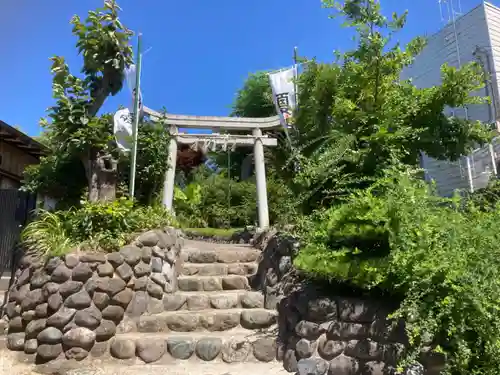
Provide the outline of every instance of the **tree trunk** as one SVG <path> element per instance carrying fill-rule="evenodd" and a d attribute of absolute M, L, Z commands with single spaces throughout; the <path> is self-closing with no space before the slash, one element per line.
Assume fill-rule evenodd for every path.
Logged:
<path fill-rule="evenodd" d="M 110 154 L 106 154 L 102 152 L 96 152 L 94 151 L 90 153 L 88 160 L 84 161 L 88 183 L 88 200 L 92 202 L 103 201 L 113 201 L 116 197 L 117 173 L 117 160 Z"/>

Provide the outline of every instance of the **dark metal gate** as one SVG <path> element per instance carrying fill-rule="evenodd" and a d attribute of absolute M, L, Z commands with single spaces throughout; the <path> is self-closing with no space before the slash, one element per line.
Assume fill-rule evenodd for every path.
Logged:
<path fill-rule="evenodd" d="M 31 213 L 36 207 L 36 195 L 13 189 L 0 189 L 0 277 L 6 271 L 14 271 L 12 268 L 16 266 L 15 264 L 18 246 L 20 234 L 23 226 L 27 223 Z"/>

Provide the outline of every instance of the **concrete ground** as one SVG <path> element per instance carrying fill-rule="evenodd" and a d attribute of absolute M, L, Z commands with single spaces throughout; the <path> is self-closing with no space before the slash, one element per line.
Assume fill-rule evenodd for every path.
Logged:
<path fill-rule="evenodd" d="M 31 364 L 20 362 L 15 353 L 3 349 L 0 353 L 0 375 L 97 375 L 261 375 L 282 375 L 289 374 L 283 368 L 282 364 L 274 362 L 272 363 L 252 362 L 227 364 L 222 362 L 178 361 L 172 363 L 158 364 L 126 364 L 112 361 L 108 362 L 95 361 L 89 362 L 85 361 L 81 363 L 71 362 L 64 364 L 54 364 L 47 366 L 42 365 L 38 366 Z"/>

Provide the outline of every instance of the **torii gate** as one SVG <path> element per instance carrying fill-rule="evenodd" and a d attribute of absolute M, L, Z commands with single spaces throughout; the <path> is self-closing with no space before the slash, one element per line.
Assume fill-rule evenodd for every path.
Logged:
<path fill-rule="evenodd" d="M 258 216 L 259 229 L 265 229 L 269 227 L 269 216 L 267 194 L 264 154 L 264 146 L 277 147 L 277 139 L 262 134 L 262 130 L 276 129 L 281 127 L 280 116 L 275 116 L 264 118 L 227 117 L 209 116 L 198 116 L 163 114 L 146 107 L 142 110 L 153 120 L 160 120 L 168 126 L 171 137 L 169 146 L 168 167 L 165 177 L 162 203 L 171 212 L 173 207 L 174 185 L 178 143 L 185 144 L 193 144 L 209 140 L 217 145 L 229 143 L 238 146 L 254 146 L 254 152 L 257 192 Z M 239 130 L 251 131 L 251 134 L 243 135 L 199 134 L 180 134 L 178 130 L 180 128 Z"/>

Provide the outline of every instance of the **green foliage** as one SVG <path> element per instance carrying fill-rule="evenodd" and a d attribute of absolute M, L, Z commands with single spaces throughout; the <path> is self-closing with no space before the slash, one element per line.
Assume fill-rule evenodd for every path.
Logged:
<path fill-rule="evenodd" d="M 197 236 L 212 237 L 225 238 L 223 239 L 229 240 L 237 233 L 243 229 L 240 228 L 185 228 L 184 231 L 187 235 Z"/>
<path fill-rule="evenodd" d="M 163 188 L 164 177 L 167 170 L 168 151 L 170 136 L 162 122 L 153 122 L 145 119 L 139 123 L 137 155 L 136 162 L 136 185 L 134 197 L 137 202 L 144 205 L 157 203 L 162 192 Z M 120 155 L 119 174 L 119 179 L 125 192 L 128 192 L 130 165 L 130 153 Z"/>
<path fill-rule="evenodd" d="M 184 227 L 206 227 L 217 228 L 242 227 L 255 224 L 257 220 L 257 208 L 256 187 L 254 179 L 239 181 L 229 178 L 223 173 L 215 174 L 206 172 L 206 167 L 201 167 L 190 178 L 190 182 L 182 189 L 176 186 L 174 198 L 174 205 L 177 217 Z M 287 222 L 293 218 L 293 201 L 290 190 L 280 182 L 271 177 L 267 182 L 270 217 L 271 223 Z"/>
<path fill-rule="evenodd" d="M 206 226 L 207 224 L 202 217 L 201 206 L 202 200 L 201 189 L 201 185 L 196 182 L 190 182 L 183 190 L 175 185 L 174 192 L 174 198 L 176 215 L 177 215 L 181 223 L 189 223 L 189 225 L 200 226 Z"/>
<path fill-rule="evenodd" d="M 58 207 L 63 209 L 68 208 L 78 203 L 86 190 L 87 182 L 85 171 L 80 159 L 67 154 L 50 154 L 46 157 L 42 157 L 39 164 L 30 165 L 24 170 L 23 190 L 45 194 L 58 200 Z"/>
<path fill-rule="evenodd" d="M 46 157 L 42 157 L 39 164 L 29 166 L 24 173 L 24 181 L 23 190 L 45 193 L 58 200 L 58 208 L 65 209 L 78 205 L 87 190 L 87 181 L 84 168 L 80 158 L 71 154 L 62 153 L 58 154 L 52 153 Z M 167 167 L 167 163 L 169 135 L 164 129 L 161 123 L 154 123 L 146 120 L 139 123 L 135 200 L 141 204 L 155 204 L 162 190 L 164 177 Z M 128 191 L 130 164 L 129 154 L 119 154 L 118 176 L 121 189 L 119 195 L 127 195 Z M 45 137 L 51 137 L 48 132 Z"/>
<path fill-rule="evenodd" d="M 424 182 L 417 180 L 407 171 L 390 170 L 366 191 L 354 193 L 345 204 L 327 209 L 318 215 L 314 224 L 302 228 L 302 239 L 307 245 L 299 254 L 295 261 L 296 266 L 315 277 L 339 280 L 366 289 L 379 289 L 402 301 L 394 316 L 406 319 L 411 346 L 407 361 L 413 361 L 421 349 L 428 346 L 444 351 L 448 359 L 447 374 L 497 374 L 500 367 L 500 313 L 500 262 L 498 222 L 500 218 L 500 206 L 489 212 L 481 212 L 472 207 L 467 211 L 461 211 L 459 198 L 445 199 L 436 197 Z"/>
<path fill-rule="evenodd" d="M 73 33 L 78 39 L 76 46 L 83 57 L 83 78 L 72 75 L 63 57 L 53 56 L 51 70 L 53 77 L 52 90 L 56 103 L 48 109 L 48 119 L 44 119 L 40 122 L 45 129 L 44 141 L 50 152 L 48 157 L 42 159 L 40 167 L 31 167 L 25 176 L 26 190 L 51 193 L 51 187 L 55 185 L 72 186 L 70 194 L 64 189 L 60 192 L 62 200 L 71 200 L 83 193 L 84 188 L 78 186 L 82 179 L 79 173 L 76 180 L 73 175 L 65 173 L 69 167 L 78 171 L 84 168 L 89 200 L 114 198 L 102 195 L 99 186 L 96 182 L 99 178 L 99 173 L 104 169 L 101 162 L 116 159 L 117 153 L 112 132 L 111 115 L 95 116 L 108 95 L 114 95 L 120 91 L 123 85 L 124 69 L 132 63 L 132 50 L 129 43 L 132 32 L 121 24 L 118 15 L 120 9 L 115 1 L 105 0 L 104 8 L 88 12 L 87 20 L 83 23 L 77 15 L 71 21 L 73 27 Z"/>
<path fill-rule="evenodd" d="M 356 29 L 358 46 L 355 50 L 340 55 L 332 65 L 310 62 L 298 81 L 300 110 L 295 117 L 295 132 L 290 133 L 297 150 L 298 173 L 287 181 L 299 197 L 304 212 L 313 214 L 298 223 L 298 234 L 305 245 L 295 260 L 295 266 L 314 278 L 340 282 L 370 291 L 382 292 L 401 303 L 393 318 L 404 318 L 410 339 L 410 348 L 402 365 L 416 361 L 421 350 L 428 347 L 445 354 L 448 361 L 445 374 L 497 374 L 500 367 L 500 273 L 499 233 L 496 228 L 500 215 L 496 185 L 477 193 L 465 204 L 458 195 L 451 199 L 439 198 L 418 175 L 421 171 L 415 170 L 421 151 L 437 159 L 455 160 L 491 138 L 488 126 L 477 122 L 444 115 L 444 108 L 461 108 L 488 100 L 470 95 L 482 86 L 482 74 L 477 65 L 471 64 L 458 69 L 445 65 L 441 69 L 442 85 L 429 88 L 416 88 L 411 81 L 400 81 L 401 72 L 423 48 L 425 41 L 419 37 L 402 49 L 393 37 L 405 26 L 406 16 L 393 15 L 390 21 L 380 13 L 380 3 L 372 0 L 325 1 L 326 6 L 337 10 L 335 15 L 344 17 L 347 25 Z"/>
<path fill-rule="evenodd" d="M 240 117 L 253 117 L 258 118 L 263 117 L 267 117 L 276 115 L 276 110 L 273 102 L 271 86 L 270 85 L 268 76 L 268 72 L 259 72 L 249 75 L 241 89 L 237 92 L 235 102 L 233 103 L 231 116 Z"/>
<path fill-rule="evenodd" d="M 255 185 L 248 181 L 239 182 L 228 178 L 222 174 L 214 174 L 207 176 L 200 172 L 194 176 L 194 180 L 183 189 L 176 189 L 174 199 L 176 215 L 180 222 L 189 227 L 210 227 L 217 228 L 240 227 L 254 224 L 256 211 L 255 204 Z"/>
<path fill-rule="evenodd" d="M 295 115 L 295 129 L 290 133 L 297 154 L 291 155 L 299 165 L 299 175 L 291 176 L 293 189 L 301 198 L 304 207 L 318 208 L 326 204 L 335 204 L 352 191 L 364 188 L 396 159 L 410 166 L 418 165 L 421 151 L 435 158 L 454 160 L 467 153 L 474 147 L 487 141 L 491 135 L 487 127 L 479 122 L 444 116 L 444 108 L 464 108 L 471 104 L 483 102 L 487 99 L 470 94 L 482 87 L 482 72 L 477 64 L 466 65 L 459 69 L 445 65 L 441 69 L 442 85 L 429 88 L 418 88 L 409 81 L 400 80 L 402 70 L 413 62 L 414 58 L 424 47 L 425 41 L 418 37 L 403 48 L 394 39 L 406 22 L 406 13 L 402 16 L 394 15 L 389 21 L 380 12 L 380 3 L 372 0 L 362 1 L 348 0 L 342 3 L 327 1 L 325 6 L 337 9 L 336 16 L 344 17 L 346 24 L 356 30 L 357 48 L 342 54 L 337 52 L 337 58 L 331 65 L 309 61 L 298 81 L 300 110 Z M 311 193 L 310 186 L 317 187 Z"/>
<path fill-rule="evenodd" d="M 496 178 L 491 181 L 487 187 L 478 190 L 469 196 L 469 199 L 473 206 L 485 211 L 495 210 L 497 206 L 500 201 L 500 181 Z"/>
<path fill-rule="evenodd" d="M 36 220 L 27 225 L 22 234 L 22 241 L 29 251 L 42 257 L 53 255 L 60 255 L 76 249 L 108 251 L 113 251 L 124 245 L 140 232 L 151 229 L 162 228 L 175 223 L 170 214 L 161 206 L 134 206 L 133 202 L 125 198 L 121 198 L 111 202 L 92 202 L 84 201 L 80 208 L 74 208 L 64 211 L 49 212 L 41 211 Z"/>
<path fill-rule="evenodd" d="M 60 214 L 45 211 L 40 214 L 37 220 L 33 221 L 26 226 L 23 231 L 21 237 L 23 244 L 30 254 L 34 255 L 40 258 L 46 258 L 53 255 L 58 256 L 64 254 L 70 249 L 74 248 L 76 245 L 67 234 L 66 230 L 66 226 Z"/>
<path fill-rule="evenodd" d="M 104 0 L 104 8 L 88 12 L 88 16 L 84 23 L 76 14 L 72 19 L 73 34 L 78 37 L 77 48 L 84 58 L 82 71 L 87 78 L 92 97 L 98 101 L 102 95 L 102 101 L 109 95 L 115 95 L 121 90 L 124 80 L 124 69 L 132 63 L 132 49 L 129 42 L 132 32 L 123 25 L 119 19 L 118 14 L 121 9 L 114 0 Z M 95 110 L 91 115 L 95 115 L 100 105 Z"/>

